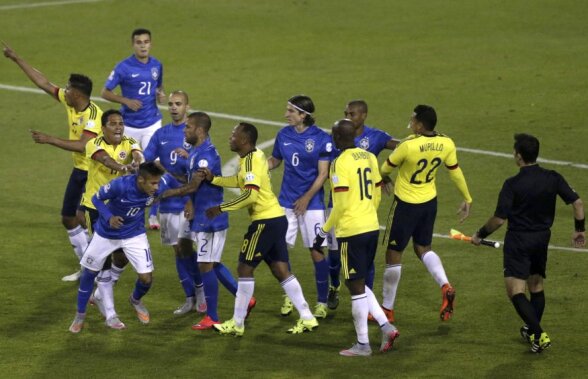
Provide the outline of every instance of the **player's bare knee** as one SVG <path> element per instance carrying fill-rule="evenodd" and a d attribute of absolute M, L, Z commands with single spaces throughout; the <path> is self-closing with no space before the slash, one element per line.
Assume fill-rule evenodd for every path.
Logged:
<path fill-rule="evenodd" d="M 386 252 L 386 264 L 400 264 L 402 259 L 402 254 L 403 252 L 390 249 L 389 248 Z"/>
<path fill-rule="evenodd" d="M 289 277 L 291 274 L 288 268 L 288 263 L 279 261 L 275 261 L 270 264 L 270 266 L 273 276 L 281 282 Z"/>
<path fill-rule="evenodd" d="M 239 278 L 244 278 L 253 277 L 253 273 L 254 269 L 253 267 L 243 263 L 239 263 L 237 270 Z"/>
<path fill-rule="evenodd" d="M 211 271 L 213 268 L 213 263 L 211 262 L 199 262 L 198 264 L 199 270 L 201 273 L 205 273 Z"/>
<path fill-rule="evenodd" d="M 80 225 L 79 221 L 76 216 L 62 216 L 62 224 L 66 229 L 70 230 L 75 228 Z"/>
<path fill-rule="evenodd" d="M 112 253 L 112 262 L 116 267 L 121 268 L 125 267 L 128 263 L 128 260 L 126 256 L 123 251 L 119 250 L 116 251 Z"/>
<path fill-rule="evenodd" d="M 317 250 L 313 248 L 311 248 L 309 249 L 311 257 L 314 262 L 320 262 L 324 260 L 325 259 L 325 255 L 324 254 L 321 250 Z"/>
<path fill-rule="evenodd" d="M 141 283 L 145 285 L 150 285 L 152 282 L 152 273 L 145 273 L 141 274 L 138 274 L 138 278 Z"/>

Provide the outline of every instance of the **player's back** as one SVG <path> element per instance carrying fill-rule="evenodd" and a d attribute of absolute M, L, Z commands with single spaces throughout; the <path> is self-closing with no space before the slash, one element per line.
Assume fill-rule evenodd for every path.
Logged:
<path fill-rule="evenodd" d="M 334 207 L 343 206 L 345 210 L 337 222 L 335 228 L 336 237 L 345 237 L 380 229 L 377 212 L 380 196 L 378 186 L 382 184 L 376 156 L 358 147 L 344 150 L 336 160 L 332 162 L 330 171 L 331 175 L 332 191 L 348 191 L 345 204 L 338 204 L 338 199 L 334 195 Z"/>
<path fill-rule="evenodd" d="M 395 186 L 395 195 L 405 202 L 414 203 L 423 203 L 437 197 L 435 181 L 438 168 L 442 165 L 449 167 L 457 166 L 457 160 L 455 144 L 449 137 L 441 134 L 436 134 L 431 136 L 419 135 L 413 135 L 402 141 L 387 160 L 394 166 L 398 166 L 399 170 Z"/>

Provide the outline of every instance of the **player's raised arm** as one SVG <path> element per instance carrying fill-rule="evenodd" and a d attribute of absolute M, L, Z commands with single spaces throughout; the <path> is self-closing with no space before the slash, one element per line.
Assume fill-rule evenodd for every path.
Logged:
<path fill-rule="evenodd" d="M 57 96 L 58 87 L 50 82 L 42 73 L 33 67 L 16 53 L 13 49 L 4 42 L 2 42 L 3 46 L 3 50 L 4 56 L 10 59 L 15 62 L 33 83 L 38 87 L 50 95 L 56 98 Z"/>

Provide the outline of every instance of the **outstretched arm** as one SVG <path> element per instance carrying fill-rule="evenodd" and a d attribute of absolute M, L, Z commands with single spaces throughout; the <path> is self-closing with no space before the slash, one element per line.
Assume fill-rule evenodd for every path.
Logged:
<path fill-rule="evenodd" d="M 67 151 L 79 152 L 81 153 L 85 151 L 86 144 L 90 139 L 95 137 L 96 135 L 90 132 L 86 131 L 83 132 L 79 140 L 69 140 L 63 139 L 40 132 L 34 130 L 30 130 L 32 138 L 36 143 L 41 144 L 49 144 L 57 147 Z"/>
<path fill-rule="evenodd" d="M 24 59 L 17 55 L 17 53 L 5 43 L 1 42 L 4 46 L 3 50 L 4 56 L 10 59 L 15 62 L 33 83 L 38 87 L 53 97 L 57 98 L 57 92 L 59 87 L 53 84 L 39 71 L 26 62 Z"/>

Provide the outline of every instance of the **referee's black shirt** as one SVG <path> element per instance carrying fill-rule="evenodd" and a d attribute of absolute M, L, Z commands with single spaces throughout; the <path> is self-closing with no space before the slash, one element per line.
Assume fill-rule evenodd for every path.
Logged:
<path fill-rule="evenodd" d="M 545 169 L 536 164 L 528 166 L 521 167 L 519 173 L 505 181 L 499 195 L 497 207 L 494 216 L 508 220 L 508 231 L 541 231 L 549 229 L 553 223 L 555 212 L 556 196 L 560 196 L 567 205 L 579 199 L 578 194 L 572 189 L 561 175 L 555 171 Z"/>

